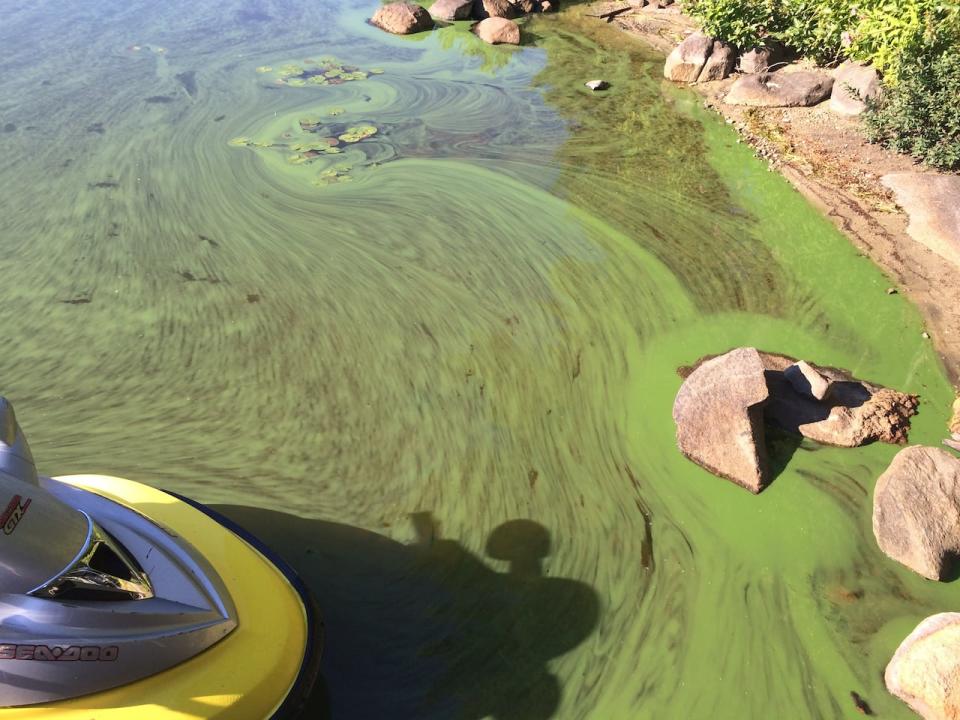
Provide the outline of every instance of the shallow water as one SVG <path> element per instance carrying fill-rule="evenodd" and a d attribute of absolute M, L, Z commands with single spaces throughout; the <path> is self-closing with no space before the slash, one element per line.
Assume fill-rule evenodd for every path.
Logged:
<path fill-rule="evenodd" d="M 44 473 L 95 472 L 125 476 L 188 494 L 226 509 L 288 555 L 313 588 L 327 617 L 326 686 L 313 700 L 313 716 L 344 718 L 808 718 L 858 717 L 849 691 L 857 691 L 883 718 L 911 715 L 883 690 L 881 671 L 896 645 L 922 616 L 952 607 L 953 586 L 925 582 L 881 556 L 870 531 L 871 486 L 897 448 L 829 449 L 802 444 L 769 490 L 756 497 L 695 467 L 675 451 L 670 408 L 680 381 L 675 368 L 744 343 L 812 359 L 923 396 L 911 441 L 938 444 L 951 393 L 913 310 L 851 245 L 687 93 L 661 83 L 658 59 L 634 42 L 574 12 L 531 22 L 525 49 L 487 48 L 456 26 L 413 39 L 390 37 L 363 24 L 374 5 L 101 2 L 76 8 L 46 3 L 3 9 L 0 71 L 0 323 L 7 335 L 0 373 Z M 321 137 L 300 129 L 300 119 L 321 120 L 331 132 L 372 124 L 378 131 L 339 154 L 292 165 L 290 145 Z M 337 85 L 278 85 L 283 65 L 324 58 L 379 74 Z M 581 83 L 598 76 L 614 83 L 610 92 L 593 96 Z"/>

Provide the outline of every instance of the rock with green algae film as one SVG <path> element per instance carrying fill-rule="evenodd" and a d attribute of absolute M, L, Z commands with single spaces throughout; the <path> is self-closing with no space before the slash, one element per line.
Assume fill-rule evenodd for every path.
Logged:
<path fill-rule="evenodd" d="M 884 675 L 885 684 L 890 693 L 904 701 L 925 720 L 954 720 L 960 717 L 960 613 L 946 612 L 927 617 L 908 636 L 900 645 L 886 668 Z"/>

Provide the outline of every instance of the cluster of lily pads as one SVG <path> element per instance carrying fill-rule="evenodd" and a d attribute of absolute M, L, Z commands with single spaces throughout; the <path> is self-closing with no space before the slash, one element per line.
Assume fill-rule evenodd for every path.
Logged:
<path fill-rule="evenodd" d="M 264 148 L 274 148 L 285 153 L 287 162 L 292 165 L 308 165 L 319 158 L 343 153 L 345 149 L 377 134 L 379 129 L 372 124 L 352 125 L 341 123 L 327 123 L 321 118 L 310 117 L 299 119 L 300 130 L 310 138 L 298 139 L 294 132 L 284 132 L 279 142 L 264 142 L 245 137 L 237 137 L 230 140 L 228 144 L 235 147 Z M 325 185 L 350 179 L 349 174 L 354 168 L 354 162 L 347 161 L 326 166 L 312 182 L 316 185 Z M 327 113 L 332 116 L 338 115 L 345 111 L 339 108 L 335 108 Z"/>
<path fill-rule="evenodd" d="M 304 87 L 310 85 L 322 86 L 327 85 L 338 85 L 346 82 L 366 79 L 370 75 L 383 74 L 383 70 L 378 68 L 367 70 L 362 70 L 358 67 L 341 64 L 333 57 L 323 57 L 318 59 L 307 58 L 300 62 L 303 64 L 289 63 L 275 70 L 270 66 L 261 66 L 256 68 L 257 72 L 263 74 L 272 73 L 276 75 L 275 83 L 292 87 Z"/>

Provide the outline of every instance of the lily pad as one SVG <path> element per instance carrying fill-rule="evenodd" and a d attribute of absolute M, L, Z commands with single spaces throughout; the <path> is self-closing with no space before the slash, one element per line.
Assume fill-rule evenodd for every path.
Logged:
<path fill-rule="evenodd" d="M 348 143 L 355 143 L 375 135 L 378 131 L 376 127 L 371 125 L 364 125 L 349 128 L 339 136 L 339 140 Z"/>
<path fill-rule="evenodd" d="M 235 147 L 244 147 L 250 145 L 252 141 L 246 137 L 235 137 L 228 141 L 228 145 Z"/>
<path fill-rule="evenodd" d="M 259 66 L 256 68 L 256 72 L 261 74 L 266 73 L 272 72 L 273 68 L 270 66 L 263 65 L 265 66 Z"/>
<path fill-rule="evenodd" d="M 290 146 L 290 149 L 298 152 L 302 152 L 312 150 L 325 150 L 331 147 L 336 147 L 340 144 L 337 139 L 324 137 L 326 138 L 320 138 L 314 141 L 303 143 L 298 143 Z"/>

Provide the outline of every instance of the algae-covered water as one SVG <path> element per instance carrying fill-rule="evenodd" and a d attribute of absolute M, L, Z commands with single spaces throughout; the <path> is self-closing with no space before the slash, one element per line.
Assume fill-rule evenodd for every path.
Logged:
<path fill-rule="evenodd" d="M 922 616 L 955 607 L 956 587 L 922 580 L 882 556 L 870 533 L 871 487 L 897 448 L 831 449 L 783 444 L 786 468 L 757 498 L 685 461 L 675 449 L 670 411 L 681 364 L 744 344 L 812 359 L 923 396 L 910 439 L 938 444 L 951 395 L 913 307 L 884 291 L 891 283 L 776 175 L 769 173 L 693 95 L 662 83 L 659 58 L 576 9 L 529 22 L 523 49 L 487 48 L 458 26 L 411 38 L 394 38 L 365 25 L 373 3 L 291 2 L 5 4 L 0 29 L 0 328 L 0 391 L 14 401 L 43 473 L 112 473 L 192 495 L 235 516 L 287 555 L 315 592 L 326 617 L 325 686 L 312 698 L 311 718 L 855 718 L 854 690 L 883 718 L 911 715 L 883 690 L 881 672 L 896 645 Z M 613 86 L 594 95 L 582 83 L 601 76 Z"/>

